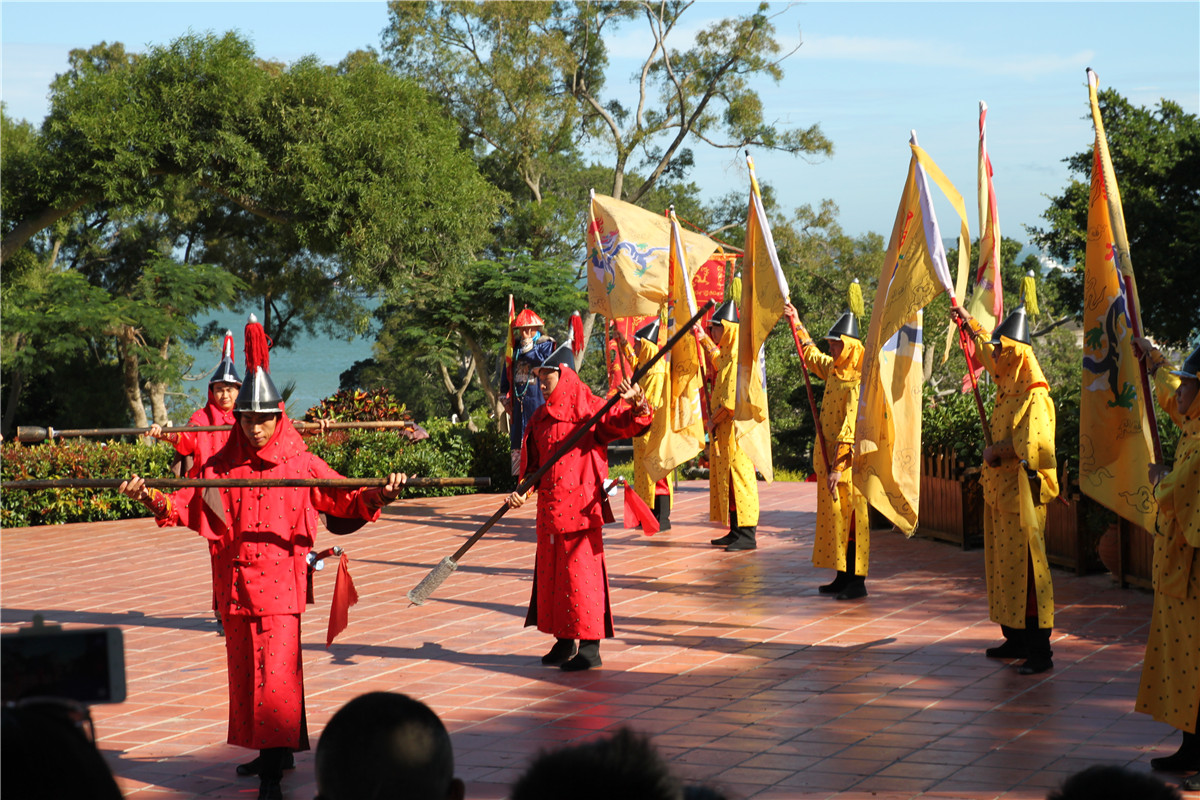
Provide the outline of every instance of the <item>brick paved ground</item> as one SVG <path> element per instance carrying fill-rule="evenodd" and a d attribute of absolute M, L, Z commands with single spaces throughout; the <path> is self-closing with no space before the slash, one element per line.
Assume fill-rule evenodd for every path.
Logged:
<path fill-rule="evenodd" d="M 469 798 L 500 798 L 538 748 L 578 741 L 623 724 L 648 732 L 682 774 L 748 798 L 1039 798 L 1071 772 L 1098 761 L 1147 768 L 1152 753 L 1177 746 L 1176 732 L 1132 710 L 1152 600 L 1145 592 L 1118 589 L 1107 575 L 1078 578 L 1056 569 L 1055 671 L 1030 678 L 981 655 L 999 631 L 988 622 L 980 553 L 885 531 L 875 533 L 869 599 L 840 603 L 815 591 L 830 575 L 809 565 L 815 509 L 814 484 L 764 485 L 758 552 L 725 554 L 706 542 L 723 531 L 707 523 L 707 484 L 691 481 L 679 491 L 673 531 L 650 538 L 611 525 L 606 537 L 618 639 L 603 645 L 604 668 L 574 675 L 539 665 L 550 639 L 522 625 L 530 587 L 533 552 L 532 508 L 508 513 L 424 607 L 409 606 L 404 594 L 497 508 L 501 498 L 487 495 L 402 502 L 386 511 L 384 520 L 344 540 L 362 601 L 351 611 L 351 626 L 328 651 L 323 645 L 333 573 L 318 576 L 318 604 L 305 616 L 305 666 L 310 729 L 316 736 L 338 706 L 364 691 L 397 689 L 427 701 L 448 724 Z M 250 753 L 224 744 L 226 705 L 223 645 L 209 620 L 207 552 L 198 536 L 143 520 L 1 531 L 0 623 L 6 632 L 41 611 L 51 623 L 122 626 L 127 649 L 128 701 L 94 710 L 99 741 L 128 798 L 253 798 L 258 782 L 234 777 L 232 766 Z M 303 753 L 283 783 L 287 797 L 306 800 L 314 794 L 311 753 Z"/>

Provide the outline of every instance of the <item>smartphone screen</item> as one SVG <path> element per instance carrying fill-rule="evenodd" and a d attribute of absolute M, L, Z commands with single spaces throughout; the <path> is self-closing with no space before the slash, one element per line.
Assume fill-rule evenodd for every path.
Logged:
<path fill-rule="evenodd" d="M 9 702 L 31 697 L 63 697 L 86 703 L 117 703 L 125 700 L 125 679 L 122 635 L 119 628 L 90 628 L 64 631 L 53 630 L 47 631 L 31 630 L 0 635 L 0 699 Z"/>

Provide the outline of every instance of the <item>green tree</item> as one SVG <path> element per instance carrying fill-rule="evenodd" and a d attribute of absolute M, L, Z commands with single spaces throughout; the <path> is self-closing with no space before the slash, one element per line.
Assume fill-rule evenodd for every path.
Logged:
<path fill-rule="evenodd" d="M 1198 331 L 1196 311 L 1200 304 L 1200 213 L 1200 117 L 1185 112 L 1177 103 L 1163 98 L 1155 108 L 1136 106 L 1110 88 L 1099 92 L 1100 107 L 1121 198 L 1146 331 L 1169 346 L 1184 346 Z M 1064 159 L 1073 178 L 1061 194 L 1053 197 L 1044 215 L 1050 224 L 1045 228 L 1029 228 L 1033 240 L 1066 266 L 1053 275 L 1062 297 L 1074 299 L 1070 310 L 1077 316 L 1082 313 L 1082 286 L 1093 147 Z"/>

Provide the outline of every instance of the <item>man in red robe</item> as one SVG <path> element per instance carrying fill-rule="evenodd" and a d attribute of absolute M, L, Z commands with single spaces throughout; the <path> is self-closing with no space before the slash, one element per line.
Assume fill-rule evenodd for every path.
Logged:
<path fill-rule="evenodd" d="M 205 406 L 192 414 L 187 423 L 187 427 L 204 427 L 236 424 L 233 408 L 242 383 L 233 360 L 233 337 L 231 331 L 226 331 L 222 349 L 222 358 L 208 383 L 208 400 Z M 148 432 L 150 436 L 170 443 L 178 453 L 174 468 L 177 475 L 194 478 L 199 476 L 201 466 L 228 441 L 231 432 L 219 431 L 200 432 L 181 430 L 164 430 L 157 424 L 153 424 Z M 212 606 L 216 619 L 218 635 L 225 635 L 217 598 L 216 544 L 210 541 L 209 545 L 213 581 Z"/>
<path fill-rule="evenodd" d="M 396 498 L 407 478 L 402 474 L 390 474 L 385 486 L 361 489 L 260 487 L 211 489 L 186 488 L 169 495 L 148 489 L 135 474 L 119 490 L 150 508 L 160 526 L 187 525 L 215 545 L 218 601 L 225 627 L 229 689 L 228 743 L 260 751 L 257 759 L 239 767 L 238 773 L 260 775 L 259 799 L 282 798 L 280 779 L 292 752 L 310 748 L 304 707 L 300 620 L 307 598 L 307 555 L 315 543 L 319 512 L 338 517 L 376 521 L 383 506 Z M 255 322 L 247 326 L 247 375 L 234 407 L 237 424 L 225 446 L 202 465 L 198 477 L 248 479 L 336 478 L 341 476 L 310 451 L 283 412 L 282 401 L 265 367 L 265 337 L 255 345 L 263 329 Z"/>
<path fill-rule="evenodd" d="M 625 380 L 619 385 L 622 401 L 614 405 L 565 455 L 551 465 L 536 484 L 537 498 L 535 577 L 526 623 L 556 637 L 556 643 L 542 659 L 542 664 L 559 666 L 567 672 L 600 666 L 599 640 L 614 636 L 602 537 L 603 523 L 614 520 L 603 484 L 608 475 L 607 446 L 612 441 L 639 435 L 651 425 L 653 413 L 640 388 Z M 600 410 L 606 401 L 594 395 L 575 373 L 569 342 L 552 352 L 535 372 L 546 401 L 529 420 L 522 454 L 521 479 L 537 471 L 581 423 Z M 526 502 L 526 495 L 513 492 L 506 501 L 514 508 Z"/>

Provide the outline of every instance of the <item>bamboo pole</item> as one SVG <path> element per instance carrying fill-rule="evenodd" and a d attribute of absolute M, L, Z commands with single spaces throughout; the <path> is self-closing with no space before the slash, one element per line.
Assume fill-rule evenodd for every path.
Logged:
<path fill-rule="evenodd" d="M 93 437 L 137 435 L 147 435 L 151 429 L 147 427 L 131 428 L 58 429 L 52 427 L 18 426 L 17 433 L 17 441 L 24 443 L 36 443 L 55 438 Z M 330 430 L 343 429 L 401 429 L 417 427 L 410 421 L 370 421 L 326 422 L 325 427 Z M 232 430 L 232 425 L 217 425 L 215 426 L 184 426 L 161 428 L 163 433 L 219 432 Z M 298 430 L 319 430 L 322 423 L 291 420 L 292 425 Z"/>
<path fill-rule="evenodd" d="M 171 489 L 188 488 L 263 488 L 274 487 L 297 488 L 343 488 L 382 487 L 387 484 L 387 477 L 364 478 L 296 479 L 231 479 L 151 478 L 143 479 L 147 488 Z M 117 489 L 127 479 L 87 478 L 11 480 L 0 482 L 0 490 L 87 489 Z M 490 477 L 408 477 L 404 488 L 463 487 L 489 488 L 491 481 Z"/>
<path fill-rule="evenodd" d="M 422 605 L 457 567 L 458 562 L 469 550 L 509 509 L 507 501 L 453 554 L 446 557 L 406 595 L 414 605 Z M 615 392 L 590 418 L 580 423 L 572 433 L 546 461 L 531 475 L 525 477 L 516 488 L 516 493 L 524 494 L 534 487 L 549 468 L 569 452 L 583 435 L 595 425 L 621 397 Z M 636 385 L 642 377 L 684 337 L 715 304 L 710 299 L 696 314 L 675 333 L 655 355 L 637 368 L 630 379 L 631 385 Z"/>

